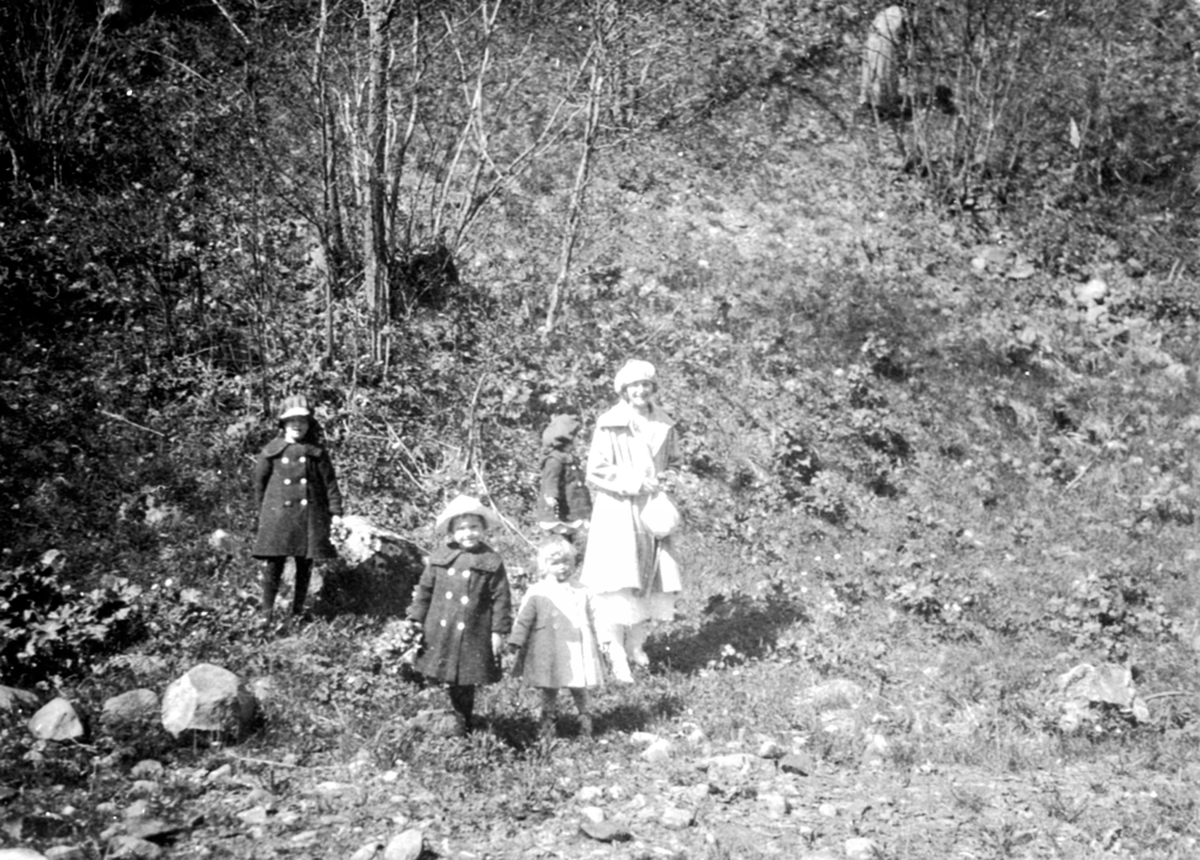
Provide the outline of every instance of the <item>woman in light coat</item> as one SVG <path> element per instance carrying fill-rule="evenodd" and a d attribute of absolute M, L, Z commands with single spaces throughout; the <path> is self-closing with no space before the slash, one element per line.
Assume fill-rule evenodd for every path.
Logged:
<path fill-rule="evenodd" d="M 644 666 L 649 662 L 643 648 L 651 620 L 672 620 L 681 582 L 672 536 L 656 537 L 642 520 L 642 510 L 654 494 L 671 488 L 677 457 L 676 434 L 673 420 L 652 402 L 657 391 L 656 370 L 648 361 L 630 360 L 618 371 L 613 385 L 621 400 L 598 418 L 587 461 L 587 480 L 594 492 L 591 530 L 580 582 L 594 593 L 597 635 L 608 654 L 616 681 L 632 682 L 629 661 Z"/>

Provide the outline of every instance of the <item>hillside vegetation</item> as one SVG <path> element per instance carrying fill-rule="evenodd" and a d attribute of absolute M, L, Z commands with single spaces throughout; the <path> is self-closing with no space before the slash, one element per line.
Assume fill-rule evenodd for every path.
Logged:
<path fill-rule="evenodd" d="M 160 687 L 202 660 L 267 683 L 257 731 L 242 742 L 91 730 L 82 743 L 36 742 L 16 713 L 0 713 L 0 847 L 77 845 L 86 857 L 113 857 L 133 805 L 170 824 L 168 857 L 367 856 L 409 827 L 442 857 L 830 857 L 871 849 L 886 857 L 1191 857 L 1200 838 L 1196 551 L 1197 161 L 1200 150 L 1192 4 L 990 0 L 955 11 L 914 3 L 908 110 L 888 118 L 858 108 L 858 51 L 876 7 L 857 2 L 506 2 L 398 4 L 381 36 L 378 3 L 169 3 L 134 28 L 99 27 L 89 3 L 37 0 L 0 9 L 1 138 L 8 149 L 0 214 L 0 536 L 0 684 L 69 699 L 88 714 L 131 686 Z M 459 490 L 487 495 L 510 525 L 494 541 L 515 574 L 531 568 L 537 445 L 551 414 L 576 410 L 587 426 L 610 402 L 612 373 L 629 356 L 657 363 L 663 404 L 682 428 L 685 586 L 680 618 L 650 639 L 651 670 L 598 698 L 598 740 L 537 741 L 533 697 L 508 678 L 483 696 L 490 729 L 463 740 L 435 736 L 412 719 L 444 698 L 396 671 L 383 618 L 329 612 L 281 637 L 259 625 L 257 564 L 212 533 L 253 536 L 250 468 L 284 395 L 303 390 L 315 401 L 351 510 L 429 550 L 436 511 Z M 1130 699 L 1075 709 L 1057 680 L 1083 664 L 1128 670 Z M 603 844 L 578 832 L 595 808 L 631 840 Z M 145 759 L 164 765 L 147 788 L 131 772 Z M 940 86 L 953 93 L 953 114 L 927 96 Z M 652 737 L 672 742 L 664 756 L 643 754 Z"/>

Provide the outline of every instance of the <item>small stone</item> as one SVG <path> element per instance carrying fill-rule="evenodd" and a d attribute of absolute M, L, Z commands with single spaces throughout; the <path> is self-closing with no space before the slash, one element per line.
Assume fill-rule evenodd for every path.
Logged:
<path fill-rule="evenodd" d="M 670 742 L 664 739 L 658 739 L 649 745 L 641 754 L 641 758 L 648 762 L 657 763 L 665 762 L 670 759 L 672 752 L 672 746 Z"/>
<path fill-rule="evenodd" d="M 638 746 L 647 746 L 653 743 L 659 739 L 657 734 L 639 731 L 634 731 L 629 737 L 631 743 Z"/>
<path fill-rule="evenodd" d="M 791 753 L 784 756 L 779 760 L 778 765 L 783 772 L 796 774 L 802 776 L 809 776 L 814 772 L 814 768 L 812 760 L 808 755 L 797 753 Z"/>
<path fill-rule="evenodd" d="M 237 813 L 237 817 L 245 824 L 249 826 L 256 826 L 265 825 L 268 821 L 270 817 L 270 812 L 268 808 L 264 806 L 257 806 L 250 809 Z"/>
<path fill-rule="evenodd" d="M 759 796 L 758 801 L 760 806 L 767 815 L 772 818 L 783 818 L 790 812 L 790 804 L 786 797 L 778 793 L 766 793 Z"/>
<path fill-rule="evenodd" d="M 583 786 L 578 792 L 576 796 L 578 801 L 582 803 L 591 803 L 601 798 L 604 794 L 604 790 L 596 786 Z"/>
<path fill-rule="evenodd" d="M 753 761 L 753 757 L 745 753 L 730 753 L 710 757 L 700 760 L 698 764 L 701 768 L 737 769 L 749 768 Z"/>
<path fill-rule="evenodd" d="M 131 820 L 140 818 L 144 818 L 149 814 L 150 806 L 148 801 L 144 799 L 139 799 L 130 804 L 124 811 L 124 819 Z"/>
<path fill-rule="evenodd" d="M 153 724 L 159 713 L 160 703 L 158 695 L 151 689 L 136 689 L 107 699 L 102 706 L 101 723 L 109 732 L 143 729 Z"/>
<path fill-rule="evenodd" d="M 85 729 L 81 720 L 73 706 L 64 697 L 57 697 L 37 711 L 30 719 L 27 725 L 30 732 L 39 740 L 58 741 L 78 740 L 84 736 Z"/>
<path fill-rule="evenodd" d="M 823 803 L 818 806 L 818 813 L 823 817 L 830 818 L 834 818 L 838 816 L 838 811 L 837 807 L 830 803 Z"/>
<path fill-rule="evenodd" d="M 595 823 L 599 823 L 605 820 L 605 813 L 601 808 L 594 806 L 587 806 L 580 810 L 581 815 L 588 821 Z"/>
<path fill-rule="evenodd" d="M 622 800 L 627 797 L 627 792 L 621 785 L 612 785 L 607 791 L 608 797 L 612 800 L 617 801 Z"/>
<path fill-rule="evenodd" d="M 163 855 L 163 849 L 152 842 L 135 836 L 124 835 L 115 837 L 108 844 L 108 852 L 105 856 L 107 860 L 156 860 Z"/>
<path fill-rule="evenodd" d="M 597 841 L 606 843 L 630 841 L 634 836 L 624 827 L 615 823 L 607 821 L 598 822 L 584 821 L 580 826 L 580 832 L 589 838 Z"/>
<path fill-rule="evenodd" d="M 418 860 L 425 848 L 425 838 L 422 829 L 412 828 L 398 834 L 390 840 L 384 850 L 383 860 Z"/>
<path fill-rule="evenodd" d="M 698 747 L 704 744 L 707 739 L 707 737 L 704 731 L 698 728 L 695 728 L 690 731 L 686 737 L 686 742 L 693 747 Z"/>
<path fill-rule="evenodd" d="M 161 776 L 165 770 L 164 766 L 161 762 L 150 759 L 141 760 L 130 769 L 130 776 L 136 779 L 155 779 Z"/>
<path fill-rule="evenodd" d="M 87 856 L 87 852 L 82 846 L 74 845 L 62 845 L 49 848 L 45 851 L 46 860 L 86 860 Z"/>
<path fill-rule="evenodd" d="M 351 854 L 349 860 L 372 860 L 385 846 L 380 842 L 372 842 L 362 846 Z"/>
<path fill-rule="evenodd" d="M 400 776 L 399 772 L 395 770 L 389 770 L 381 774 L 380 778 L 382 782 L 389 784 L 397 782 L 399 780 Z"/>
<path fill-rule="evenodd" d="M 780 759 L 784 754 L 784 749 L 773 739 L 764 739 L 759 745 L 757 752 L 758 758 L 771 759 Z"/>
<path fill-rule="evenodd" d="M 31 711 L 37 707 L 38 701 L 36 695 L 27 691 L 7 686 L 0 685 L 0 713 L 14 713 L 20 711 Z M 8 849 L 12 850 L 31 850 L 29 849 Z"/>
<path fill-rule="evenodd" d="M 133 782 L 130 788 L 130 794 L 135 797 L 152 797 L 161 793 L 162 787 L 157 781 L 145 779 L 140 779 Z"/>
<path fill-rule="evenodd" d="M 844 849 L 847 860 L 872 860 L 880 855 L 879 848 L 873 840 L 863 837 L 856 837 L 845 840 Z"/>
<path fill-rule="evenodd" d="M 32 849 L 20 847 L 14 848 L 0 849 L 0 860 L 47 860 L 46 856 Z"/>
<path fill-rule="evenodd" d="M 663 813 L 660 819 L 661 824 L 666 827 L 672 829 L 683 829 L 691 826 L 695 820 L 695 814 L 692 810 L 674 807 L 669 807 Z"/>
<path fill-rule="evenodd" d="M 698 804 L 706 798 L 713 792 L 711 783 L 703 782 L 687 787 L 683 793 L 683 797 L 691 803 Z"/>
<path fill-rule="evenodd" d="M 208 773 L 205 778 L 205 782 L 210 783 L 218 783 L 226 779 L 232 775 L 233 769 L 231 764 L 227 763 L 216 768 Z"/>

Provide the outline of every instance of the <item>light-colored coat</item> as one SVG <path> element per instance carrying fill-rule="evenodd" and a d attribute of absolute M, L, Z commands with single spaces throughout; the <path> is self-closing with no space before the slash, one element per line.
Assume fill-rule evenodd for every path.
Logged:
<path fill-rule="evenodd" d="M 884 113 L 896 111 L 902 106 L 903 84 L 901 78 L 901 69 L 907 35 L 905 12 L 900 6 L 889 6 L 877 14 L 872 23 L 864 49 L 861 72 L 860 102 Z"/>
<path fill-rule="evenodd" d="M 600 416 L 590 447 L 586 470 L 587 482 L 593 490 L 593 507 L 588 546 L 580 577 L 581 583 L 595 593 L 609 593 L 628 588 L 639 589 L 643 595 L 681 590 L 681 579 L 671 537 L 656 539 L 641 522 L 640 512 L 650 495 L 642 491 L 645 479 L 675 466 L 677 461 L 676 433 L 673 421 L 661 409 L 655 408 L 649 417 L 640 419 L 643 431 L 634 433 L 634 425 L 639 419 L 632 407 L 623 400 Z"/>
<path fill-rule="evenodd" d="M 524 598 L 508 643 L 519 649 L 514 673 L 530 686 L 542 688 L 582 688 L 603 686 L 603 675 L 594 628 L 594 617 L 589 592 L 576 581 L 561 582 L 548 577 L 532 585 Z"/>

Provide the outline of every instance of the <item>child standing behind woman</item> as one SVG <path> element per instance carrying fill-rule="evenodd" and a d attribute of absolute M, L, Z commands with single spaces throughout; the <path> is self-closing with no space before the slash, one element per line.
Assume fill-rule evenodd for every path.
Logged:
<path fill-rule="evenodd" d="M 572 449 L 580 427 L 579 419 L 569 415 L 555 415 L 543 433 L 543 455 L 539 485 L 539 495 L 537 515 L 539 525 L 543 530 L 561 535 L 572 541 L 591 514 L 591 499 L 579 461 Z"/>
<path fill-rule="evenodd" d="M 297 617 L 303 612 L 313 561 L 338 557 L 330 541 L 331 524 L 343 514 L 343 502 L 332 462 L 320 439 L 320 429 L 304 396 L 295 395 L 284 399 L 278 421 L 282 434 L 264 447 L 256 461 L 254 481 L 256 506 L 259 511 L 258 533 L 251 555 L 264 561 L 262 608 L 268 625 L 272 622 L 275 604 L 287 556 L 295 559 L 295 577 L 292 613 Z"/>
<path fill-rule="evenodd" d="M 603 686 L 602 668 L 594 630 L 594 621 L 589 593 L 574 579 L 576 551 L 570 541 L 555 537 L 540 547 L 537 557 L 538 570 L 542 577 L 525 595 L 508 647 L 519 654 L 513 672 L 541 692 L 540 734 L 544 738 L 553 738 L 556 733 L 557 695 L 563 687 L 570 691 L 580 717 L 582 736 L 590 738 L 594 732 L 589 704 L 589 688 Z"/>
<path fill-rule="evenodd" d="M 499 524 L 494 513 L 477 499 L 461 495 L 455 498 L 436 520 L 437 531 L 445 535 L 448 545 L 432 552 L 406 615 L 409 622 L 423 633 L 425 646 L 413 667 L 424 676 L 447 683 L 460 734 L 471 731 L 476 687 L 500 681 L 500 654 L 512 624 L 509 584 L 502 558 L 485 543 L 487 530 Z"/>

